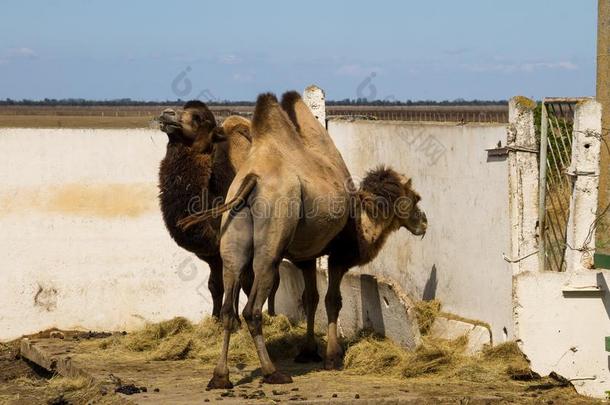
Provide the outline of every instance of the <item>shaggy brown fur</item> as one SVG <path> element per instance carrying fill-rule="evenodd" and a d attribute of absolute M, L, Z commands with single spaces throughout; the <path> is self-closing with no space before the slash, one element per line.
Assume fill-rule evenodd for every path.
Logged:
<path fill-rule="evenodd" d="M 179 246 L 195 254 L 210 265 L 210 276 L 208 284 L 214 302 L 213 315 L 219 318 L 224 288 L 222 284 L 222 262 L 219 252 L 219 240 L 220 218 L 214 218 L 185 230 L 177 226 L 178 222 L 194 211 L 209 210 L 212 206 L 222 204 L 237 169 L 246 156 L 250 148 L 249 121 L 241 117 L 228 117 L 221 127 L 217 127 L 214 116 L 204 103 L 197 101 L 190 101 L 185 104 L 181 119 L 194 120 L 209 123 L 193 136 L 188 136 L 180 130 L 168 131 L 169 140 L 165 157 L 161 162 L 159 174 L 160 205 L 166 227 L 172 237 Z M 218 143 L 211 141 L 211 137 L 220 134 L 227 141 Z M 244 289 L 249 290 L 249 281 L 244 279 Z"/>

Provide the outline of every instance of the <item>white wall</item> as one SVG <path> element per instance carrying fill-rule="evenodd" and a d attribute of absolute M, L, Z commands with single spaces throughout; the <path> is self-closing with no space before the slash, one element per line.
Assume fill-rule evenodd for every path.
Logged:
<path fill-rule="evenodd" d="M 165 230 L 158 206 L 157 171 L 165 151 L 166 135 L 157 130 L 96 130 L 0 129 L 0 230 L 0 340 L 7 340 L 50 327 L 114 330 L 133 329 L 146 321 L 156 321 L 180 315 L 196 320 L 211 312 L 211 302 L 207 288 L 208 266 L 177 246 Z"/>
<path fill-rule="evenodd" d="M 606 391 L 610 389 L 610 356 L 605 350 L 605 337 L 610 335 L 610 272 L 587 270 L 572 273 L 568 272 L 526 272 L 516 276 L 515 291 L 515 298 L 518 303 L 515 309 L 516 334 L 519 339 L 523 351 L 530 359 L 532 369 L 542 375 L 546 375 L 553 371 L 572 381 L 579 393 L 604 398 Z"/>
<path fill-rule="evenodd" d="M 360 270 L 366 273 L 379 274 L 394 279 L 413 298 L 437 298 L 441 300 L 446 311 L 490 323 L 495 343 L 504 341 L 505 327 L 508 338 L 512 337 L 512 272 L 501 255 L 509 249 L 508 177 L 506 159 L 488 162 L 486 149 L 495 148 L 499 142 L 506 146 L 506 125 L 419 123 L 380 121 L 359 121 L 329 120 L 328 130 L 354 176 L 363 176 L 367 170 L 379 164 L 386 164 L 413 178 L 415 188 L 422 196 L 421 206 L 427 214 L 429 223 L 428 233 L 422 241 L 403 230 L 392 236 L 378 258 Z"/>
<path fill-rule="evenodd" d="M 74 130 L 0 129 L 0 147 L 4 156 L 0 164 L 0 287 L 0 339 L 9 339 L 50 327 L 116 330 L 139 327 L 144 320 L 155 321 L 181 315 L 196 321 L 211 312 L 211 302 L 207 288 L 208 266 L 178 247 L 170 238 L 163 225 L 157 201 L 157 169 L 165 150 L 166 136 L 157 130 Z M 497 342 L 505 326 L 511 335 L 511 273 L 501 254 L 508 250 L 507 161 L 487 162 L 486 150 L 507 139 L 504 125 L 466 125 L 355 121 L 329 121 L 330 132 L 354 176 L 363 176 L 368 169 L 384 162 L 413 177 L 415 187 L 423 196 L 422 206 L 429 217 L 429 231 L 423 241 L 402 230 L 391 238 L 379 258 L 361 270 L 393 279 L 413 298 L 439 298 L 447 311 L 490 323 Z"/>

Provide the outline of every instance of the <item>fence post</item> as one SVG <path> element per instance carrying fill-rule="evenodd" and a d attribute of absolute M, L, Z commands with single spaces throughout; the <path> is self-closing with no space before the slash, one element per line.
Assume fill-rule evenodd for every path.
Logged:
<path fill-rule="evenodd" d="M 305 103 L 310 109 L 318 121 L 326 128 L 326 119 L 325 96 L 324 91 L 320 88 L 315 85 L 309 85 L 305 90 L 303 95 L 303 99 Z"/>
<path fill-rule="evenodd" d="M 602 108 L 600 103 L 593 99 L 587 99 L 577 104 L 574 116 L 572 154 L 572 159 L 567 175 L 572 176 L 573 186 L 569 210 L 569 216 L 567 224 L 565 259 L 568 273 L 593 267 L 593 258 L 595 251 L 595 225 L 598 201 L 600 165 Z"/>
<path fill-rule="evenodd" d="M 507 146 L 509 150 L 508 167 L 509 173 L 509 206 L 511 230 L 511 257 L 506 259 L 512 264 L 513 275 L 528 271 L 535 271 L 539 269 L 537 256 L 538 250 L 537 235 L 539 172 L 537 155 L 538 151 L 535 132 L 533 111 L 537 105 L 534 101 L 522 96 L 512 97 L 509 103 L 509 120 L 507 138 Z"/>

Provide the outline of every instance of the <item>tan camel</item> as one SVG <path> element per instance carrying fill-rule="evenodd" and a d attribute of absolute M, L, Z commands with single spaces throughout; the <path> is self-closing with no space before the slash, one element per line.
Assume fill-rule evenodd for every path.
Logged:
<path fill-rule="evenodd" d="M 426 227 L 425 215 L 415 206 L 419 197 L 410 189 L 410 182 L 388 169 L 380 169 L 368 175 L 358 192 L 354 190 L 347 168 L 329 136 L 295 92 L 284 94 L 282 109 L 273 95 L 267 94 L 259 96 L 255 110 L 252 130 L 253 142 L 251 153 L 237 174 L 227 196 L 228 203 L 201 215 L 191 217 L 181 222 L 181 226 L 191 226 L 209 217 L 227 211 L 222 218 L 221 253 L 224 263 L 225 298 L 221 312 L 224 326 L 223 349 L 213 377 L 208 386 L 212 388 L 230 388 L 227 360 L 230 332 L 238 325 L 233 296 L 238 293 L 239 275 L 253 262 L 254 284 L 243 314 L 253 338 L 259 356 L 265 383 L 286 383 L 292 381 L 289 376 L 277 370 L 269 358 L 262 333 L 262 306 L 270 290 L 281 259 L 286 257 L 303 270 L 306 288 L 304 293 L 308 324 L 308 339 L 297 360 L 316 360 L 317 352 L 313 338 L 313 324 L 318 295 L 315 285 L 315 258 L 329 253 L 329 286 L 325 301 L 329 322 L 327 356 L 327 367 L 336 367 L 341 357 L 341 349 L 338 341 L 336 323 L 341 304 L 340 285 L 342 276 L 351 267 L 373 259 L 390 232 L 404 225 L 415 234 L 424 234 Z M 394 208 L 395 204 L 402 204 L 400 213 Z"/>
<path fill-rule="evenodd" d="M 166 227 L 172 237 L 179 246 L 193 253 L 210 266 L 208 285 L 213 301 L 212 316 L 219 317 L 223 298 L 222 263 L 219 248 L 219 237 L 220 219 L 212 219 L 185 231 L 176 225 L 177 221 L 186 217 L 194 210 L 204 210 L 223 203 L 227 192 L 237 170 L 245 160 L 251 145 L 250 120 L 239 116 L 229 116 L 219 128 L 212 113 L 204 103 L 194 100 L 186 103 L 182 110 L 165 109 L 159 118 L 161 130 L 167 133 L 169 140 L 165 156 L 160 165 L 159 177 L 160 205 Z M 242 275 L 244 290 L 248 293 L 252 280 L 251 272 Z M 270 314 L 274 314 L 274 290 L 269 301 Z M 276 290 L 279 283 L 278 278 L 274 285 Z"/>
<path fill-rule="evenodd" d="M 376 257 L 390 234 L 403 227 L 415 235 L 424 235 L 427 228 L 427 219 L 425 214 L 417 205 L 422 198 L 413 189 L 411 180 L 390 168 L 380 167 L 369 172 L 361 182 L 359 190 L 351 193 L 350 212 L 346 225 L 321 254 L 328 255 L 328 288 L 325 300 L 328 321 L 327 344 L 325 362 L 325 369 L 337 369 L 341 366 L 342 352 L 337 331 L 337 320 L 342 304 L 340 285 L 343 276 L 350 268 L 368 263 Z M 303 139 L 321 139 L 315 146 L 320 147 L 320 153 L 332 154 L 335 160 L 343 161 L 327 131 L 315 118 L 298 93 L 289 91 L 282 99 L 282 105 Z M 307 340 L 294 361 L 301 362 L 320 361 L 314 337 L 314 326 L 315 314 L 319 298 L 316 281 L 316 264 L 314 259 L 294 264 L 303 270 L 305 285 L 303 300 L 307 318 Z M 346 188 L 353 190 L 352 182 L 346 182 Z"/>

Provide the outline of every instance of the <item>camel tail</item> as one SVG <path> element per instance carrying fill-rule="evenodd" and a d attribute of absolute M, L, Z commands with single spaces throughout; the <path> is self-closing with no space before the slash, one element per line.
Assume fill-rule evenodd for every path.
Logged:
<path fill-rule="evenodd" d="M 257 184 L 257 175 L 250 173 L 244 177 L 244 179 L 235 196 L 229 201 L 221 205 L 200 213 L 192 214 L 184 218 L 177 222 L 177 225 L 184 230 L 186 230 L 191 227 L 209 219 L 217 217 L 227 211 L 244 204 L 249 195 Z"/>

